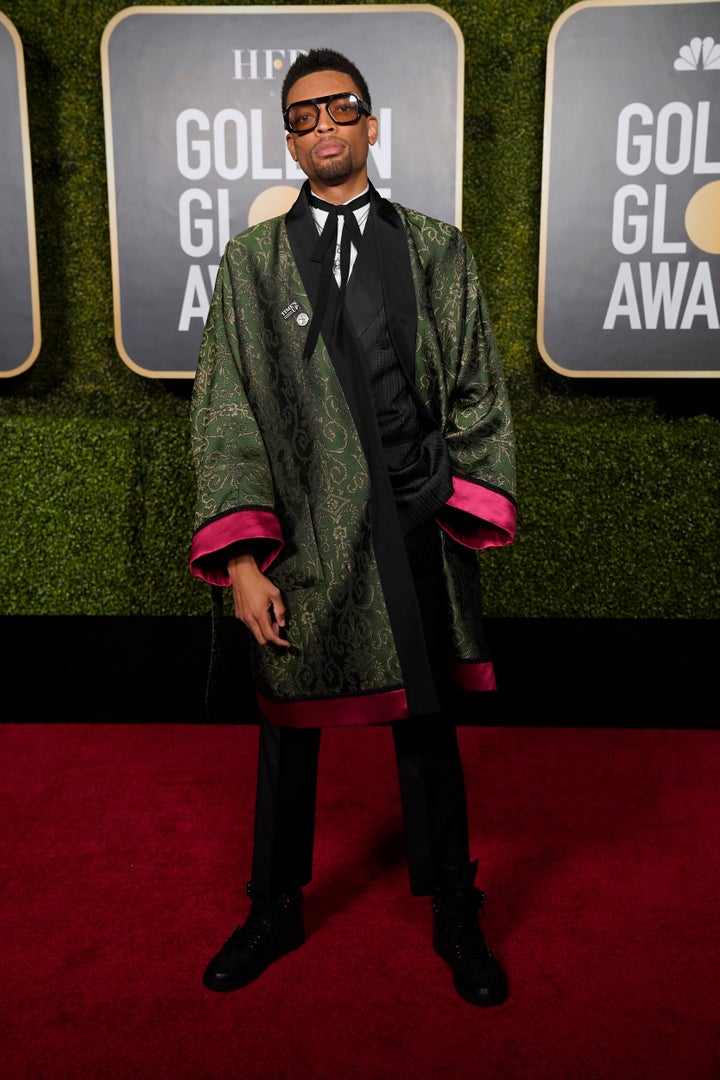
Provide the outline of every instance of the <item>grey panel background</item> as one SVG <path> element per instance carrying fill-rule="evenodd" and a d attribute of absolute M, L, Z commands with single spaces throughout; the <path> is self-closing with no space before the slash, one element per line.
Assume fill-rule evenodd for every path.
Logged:
<path fill-rule="evenodd" d="M 30 260 L 31 242 L 28 224 L 28 203 L 25 184 L 23 128 L 20 109 L 18 60 L 15 41 L 4 22 L 0 19 L 0 236 L 3 240 L 0 244 L 0 372 L 6 376 L 25 366 L 35 351 L 36 318 L 33 307 L 33 285 Z"/>
<path fill-rule="evenodd" d="M 380 177 L 371 156 L 369 166 L 370 180 L 400 202 L 451 222 L 457 223 L 458 123 L 459 31 L 439 12 L 409 8 L 402 10 L 384 8 L 317 9 L 304 11 L 176 9 L 147 12 L 131 9 L 107 28 L 104 46 L 106 121 L 110 104 L 116 222 L 116 326 L 120 322 L 118 349 L 125 360 L 144 374 L 194 374 L 202 331 L 202 319 L 194 317 L 187 331 L 177 330 L 190 265 L 199 264 L 209 293 L 211 269 L 219 260 L 218 244 L 208 257 L 194 258 L 180 248 L 178 205 L 181 194 L 194 186 L 207 192 L 216 206 L 218 188 L 229 188 L 230 235 L 248 226 L 248 207 L 259 194 L 272 185 L 300 187 L 304 178 L 295 171 L 287 179 L 285 141 L 279 102 L 286 61 L 272 79 L 234 80 L 233 50 L 307 50 L 320 45 L 336 48 L 356 61 L 369 83 L 375 115 L 385 108 L 392 108 L 392 178 Z M 176 117 L 186 108 L 201 109 L 211 120 L 221 109 L 238 108 L 250 123 L 251 109 L 262 109 L 262 161 L 265 168 L 282 168 L 283 178 L 223 180 L 213 168 L 205 179 L 189 180 L 178 171 L 176 147 Z M 381 121 L 379 143 L 388 134 Z"/>
<path fill-rule="evenodd" d="M 627 319 L 618 320 L 613 331 L 601 329 L 620 261 L 691 260 L 690 282 L 698 260 L 710 262 L 716 300 L 720 310 L 720 258 L 698 250 L 687 237 L 683 223 L 686 204 L 697 190 L 720 176 L 684 174 L 668 177 L 653 165 L 638 177 L 621 174 L 615 163 L 618 113 L 629 102 L 644 102 L 656 113 L 669 101 L 685 101 L 694 108 L 698 100 L 711 100 L 707 159 L 720 162 L 720 70 L 678 72 L 672 67 L 680 48 L 693 38 L 711 36 L 720 43 L 720 4 L 690 4 L 590 7 L 571 12 L 558 32 L 554 50 L 551 124 L 544 296 L 539 301 L 544 314 L 544 351 L 555 364 L 572 371 L 629 373 L 720 370 L 720 334 L 696 318 L 691 330 L 630 330 Z M 619 186 L 634 183 L 643 186 L 652 197 L 656 183 L 667 184 L 667 240 L 687 240 L 687 254 L 651 255 L 649 245 L 635 256 L 617 253 L 611 242 L 613 198 Z"/>

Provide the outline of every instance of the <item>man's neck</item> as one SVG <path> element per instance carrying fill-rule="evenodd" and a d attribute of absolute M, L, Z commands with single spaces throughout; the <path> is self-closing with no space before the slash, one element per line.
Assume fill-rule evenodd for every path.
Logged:
<path fill-rule="evenodd" d="M 311 182 L 310 189 L 313 194 L 324 201 L 338 206 L 349 202 L 364 192 L 368 187 L 368 180 L 366 175 L 364 178 L 350 182 L 337 185 L 325 185 L 319 184 L 315 181 Z"/>

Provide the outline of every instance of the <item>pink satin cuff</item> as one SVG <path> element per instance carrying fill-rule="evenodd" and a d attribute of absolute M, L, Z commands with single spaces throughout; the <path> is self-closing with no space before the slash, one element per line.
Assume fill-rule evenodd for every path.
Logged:
<path fill-rule="evenodd" d="M 193 536 L 190 552 L 190 571 L 205 582 L 215 585 L 230 586 L 231 580 L 225 567 L 214 556 L 224 549 L 237 542 L 258 540 L 264 541 L 262 562 L 257 563 L 263 572 L 270 566 L 283 547 L 283 536 L 277 516 L 272 511 L 252 510 L 240 510 L 228 514 L 204 526 Z"/>
<path fill-rule="evenodd" d="M 468 521 L 468 529 L 462 528 L 454 517 L 452 521 L 444 520 L 442 508 L 437 515 L 435 520 L 447 533 L 460 543 L 475 550 L 504 546 L 514 541 L 516 528 L 516 507 L 509 498 L 493 490 L 453 476 L 453 492 L 446 505 L 451 508 L 463 511 L 476 521 Z"/>

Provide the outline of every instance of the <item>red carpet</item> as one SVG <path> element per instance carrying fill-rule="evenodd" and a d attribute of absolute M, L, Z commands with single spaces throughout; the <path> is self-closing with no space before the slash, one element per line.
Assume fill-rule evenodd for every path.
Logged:
<path fill-rule="evenodd" d="M 474 854 L 480 857 L 479 885 L 487 890 L 486 935 L 507 968 L 512 993 L 505 1005 L 491 1011 L 474 1008 L 455 995 L 449 971 L 432 950 L 429 901 L 411 897 L 407 885 L 390 733 L 383 729 L 327 731 L 322 740 L 315 880 L 306 891 L 307 945 L 273 965 L 255 985 L 229 995 L 212 994 L 201 985 L 203 967 L 246 909 L 242 894 L 249 858 L 257 731 L 254 727 L 116 724 L 0 725 L 2 838 L 0 1024 L 0 1069 L 6 1078 L 157 1080 L 406 1080 L 719 1080 L 720 734 L 712 730 L 462 728 L 460 733 L 468 782 Z"/>

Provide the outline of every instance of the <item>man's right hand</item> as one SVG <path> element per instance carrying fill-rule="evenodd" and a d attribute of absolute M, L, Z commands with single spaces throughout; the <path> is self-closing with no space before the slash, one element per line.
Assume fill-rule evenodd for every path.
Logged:
<path fill-rule="evenodd" d="M 287 648 L 291 643 L 280 634 L 285 625 L 286 611 L 280 590 L 260 571 L 252 553 L 241 553 L 228 559 L 227 567 L 232 584 L 235 617 L 241 620 L 247 627 L 261 646 L 271 643 Z"/>

